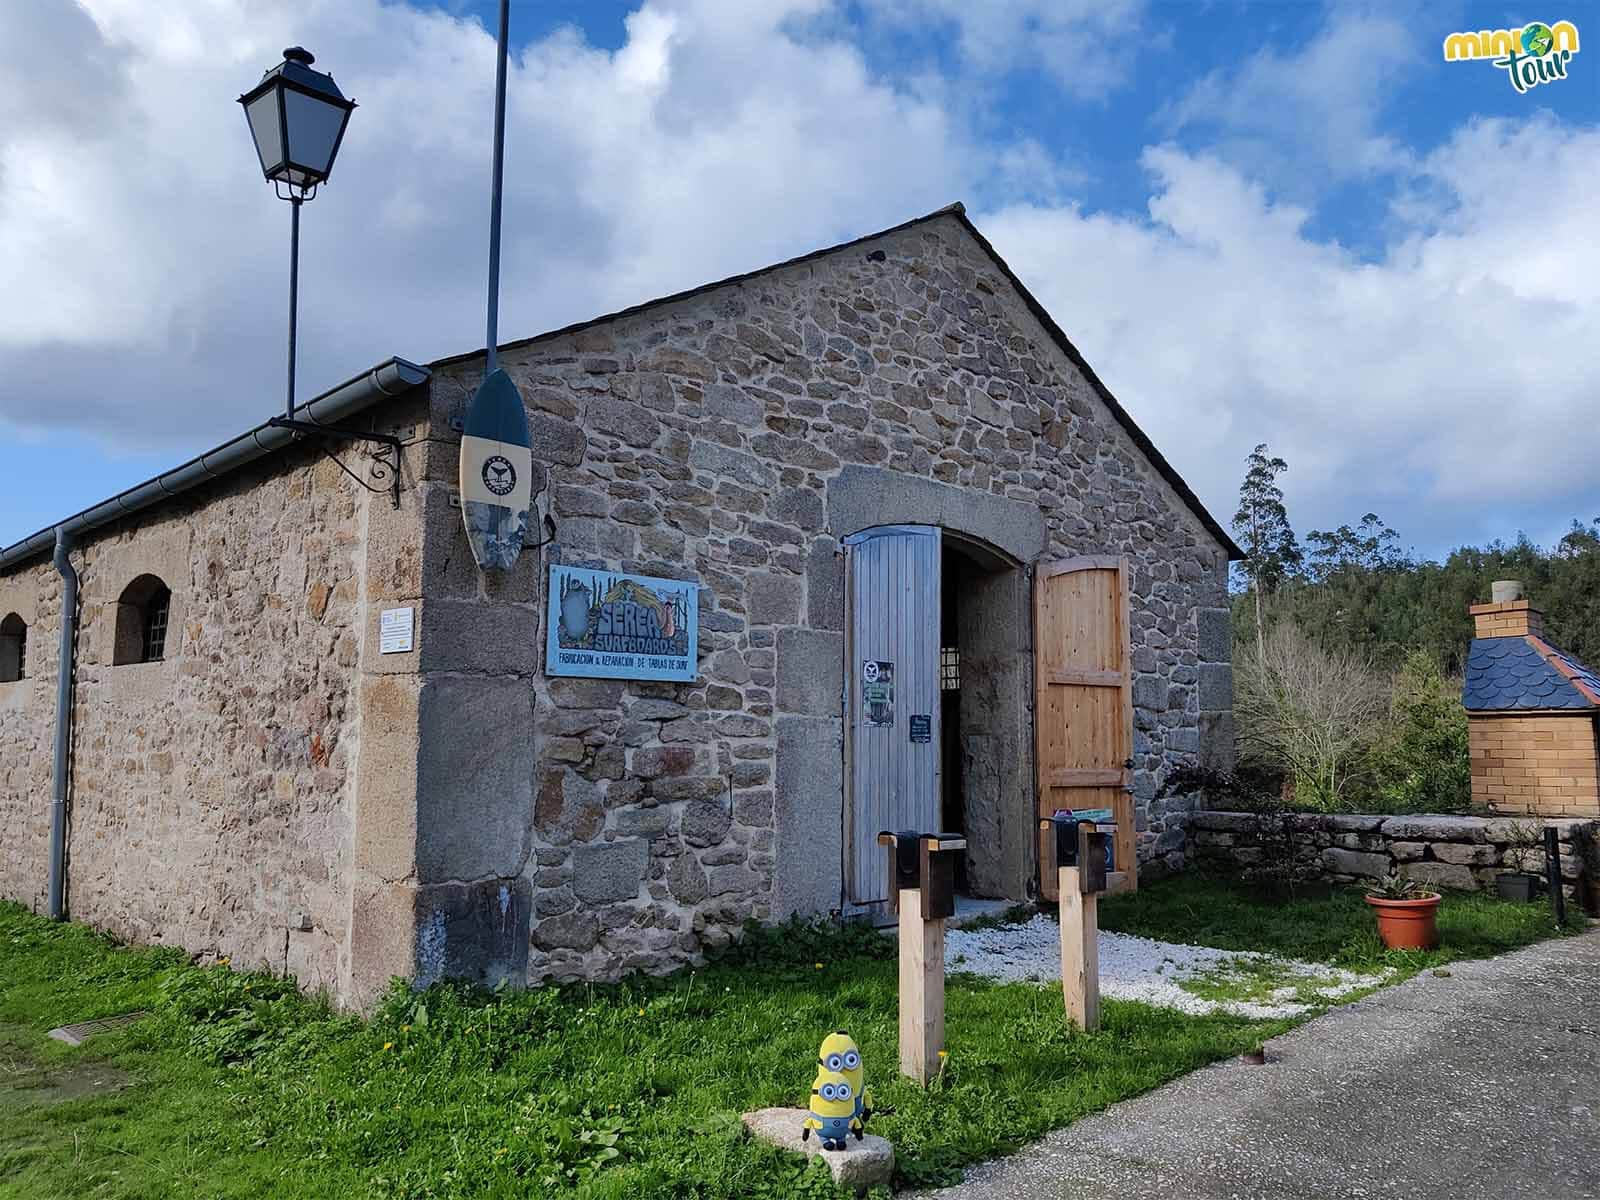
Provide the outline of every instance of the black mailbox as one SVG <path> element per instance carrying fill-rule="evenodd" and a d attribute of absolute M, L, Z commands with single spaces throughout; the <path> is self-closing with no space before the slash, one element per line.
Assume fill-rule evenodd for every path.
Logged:
<path fill-rule="evenodd" d="M 1057 813 L 1054 817 L 1040 819 L 1041 833 L 1045 834 L 1045 844 L 1054 846 L 1056 867 L 1079 867 L 1080 892 L 1105 892 L 1112 844 L 1111 834 L 1101 831 L 1094 822 L 1079 819 L 1072 813 Z"/>
<path fill-rule="evenodd" d="M 907 888 L 919 889 L 921 913 L 924 920 L 945 919 L 954 914 L 955 881 L 957 856 L 966 846 L 966 839 L 959 834 L 945 833 L 921 834 L 915 831 L 881 831 L 876 840 L 888 850 L 891 910 L 898 913 L 900 890 Z"/>

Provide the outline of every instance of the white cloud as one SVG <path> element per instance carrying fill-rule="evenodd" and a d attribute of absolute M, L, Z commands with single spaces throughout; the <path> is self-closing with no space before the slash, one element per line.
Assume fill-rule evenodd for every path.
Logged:
<path fill-rule="evenodd" d="M 1017 68 L 1037 69 L 1054 78 L 1064 90 L 1080 98 L 1098 98 L 1126 81 L 1139 53 L 1148 43 L 1142 40 L 1145 0 L 863 0 L 863 7 L 873 17 L 889 26 L 923 32 L 953 30 L 962 61 L 979 73 L 996 74 Z"/>
<path fill-rule="evenodd" d="M 1374 263 L 1306 238 L 1304 210 L 1275 201 L 1230 164 L 1167 146 L 1145 151 L 1154 186 L 1148 221 L 1087 215 L 1071 208 L 1014 207 L 984 218 L 994 240 L 1111 387 L 1219 511 L 1225 511 L 1250 444 L 1265 439 L 1292 464 L 1285 486 L 1300 528 L 1351 520 L 1373 508 L 1413 540 L 1436 546 L 1444 538 L 1507 535 L 1539 507 L 1585 515 L 1593 505 L 1593 431 L 1600 418 L 1600 362 L 1585 348 L 1600 344 L 1600 247 L 1591 236 L 1587 182 L 1600 172 L 1600 130 L 1565 128 L 1546 114 L 1523 121 L 1484 121 L 1468 126 L 1418 166 L 1419 195 L 1407 208 L 1405 232 Z"/>
<path fill-rule="evenodd" d="M 376 0 L 214 0 L 204 5 L 156 6 L 130 0 L 84 0 L 86 7 L 4 6 L 0 35 L 12 46 L 47 33 L 57 62 L 94 62 L 93 93 L 74 108 L 25 80 L 0 92 L 0 264 L 0 421 L 157 440 L 223 435 L 271 410 L 281 392 L 288 212 L 261 179 L 236 99 L 291 41 L 306 44 L 358 105 L 331 182 L 303 213 L 301 395 L 311 393 L 392 352 L 423 359 L 481 344 L 494 43 L 476 22 Z M 589 46 L 570 28 L 529 46 L 514 60 L 509 87 L 502 333 L 517 337 L 813 248 L 938 206 L 966 192 L 992 161 L 936 103 L 871 76 L 858 52 L 842 42 L 791 37 L 786 22 L 813 14 L 818 0 L 756 5 L 716 0 L 654 0 L 628 17 L 626 44 L 614 54 Z"/>
<path fill-rule="evenodd" d="M 1225 518 L 1248 447 L 1263 439 L 1290 459 L 1289 494 L 1301 529 L 1378 512 L 1420 543 L 1507 533 L 1528 514 L 1593 513 L 1590 455 L 1600 400 L 1600 254 L 1584 189 L 1600 172 L 1600 131 L 1541 117 L 1466 125 L 1430 156 L 1389 151 L 1374 105 L 1342 117 L 1316 89 L 1364 51 L 1386 45 L 1379 19 L 1342 16 L 1297 57 L 1263 53 L 1237 76 L 1204 85 L 1174 110 L 1175 143 L 1145 149 L 1152 194 L 1144 218 L 1085 212 L 1065 201 L 1078 176 L 1035 141 L 979 142 L 949 81 L 875 75 L 827 1 L 652 0 L 627 18 L 625 45 L 612 54 L 563 29 L 518 54 L 510 84 L 502 335 L 516 338 L 886 226 L 973 193 L 1009 197 L 978 221 L 1177 466 Z M 0 429 L 5 437 L 63 431 L 126 447 L 191 448 L 267 416 L 281 402 L 288 211 L 261 180 L 236 98 L 292 41 L 307 44 L 358 103 L 332 184 L 303 213 L 302 397 L 393 353 L 424 360 L 481 342 L 494 40 L 477 22 L 380 0 L 219 0 L 179 5 L 87 0 L 84 5 L 0 5 L 0 42 L 40 48 L 0 82 Z M 918 12 L 958 33 L 969 61 L 993 72 L 1039 63 L 1051 39 L 1128 29 L 1137 4 L 969 7 L 947 0 L 872 0 L 898 21 Z M 1316 195 L 1281 189 L 1284 156 L 1328 154 L 1339 144 L 1400 186 L 1379 252 L 1363 259 L 1307 235 Z M 1228 135 L 1203 154 L 1191 142 L 1207 121 Z M 83 64 L 65 91 L 48 63 Z"/>
<path fill-rule="evenodd" d="M 1420 63 L 1425 43 L 1406 22 L 1387 12 L 1375 14 L 1341 7 L 1329 17 L 1323 29 L 1295 51 L 1250 47 L 1237 66 L 1212 70 L 1164 110 L 1161 120 L 1170 134 L 1199 130 L 1214 135 L 1216 147 L 1230 160 L 1289 184 L 1297 180 L 1304 184 L 1404 169 L 1411 163 L 1408 149 L 1378 129 L 1381 112 L 1404 72 Z M 1249 21 L 1240 21 L 1243 41 L 1250 38 Z"/>

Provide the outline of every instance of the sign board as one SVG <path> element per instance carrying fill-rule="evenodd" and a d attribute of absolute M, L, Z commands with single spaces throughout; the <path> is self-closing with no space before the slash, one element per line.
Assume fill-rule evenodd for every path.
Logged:
<path fill-rule="evenodd" d="M 548 580 L 546 630 L 546 672 L 550 675 L 693 682 L 696 678 L 698 651 L 698 585 L 695 581 L 671 580 L 552 563 Z"/>
<path fill-rule="evenodd" d="M 911 714 L 908 719 L 909 727 L 909 738 L 912 743 L 931 743 L 931 714 Z"/>
<path fill-rule="evenodd" d="M 894 722 L 894 665 L 893 661 L 867 660 L 862 663 L 862 708 L 865 726 L 892 726 Z"/>
<path fill-rule="evenodd" d="M 382 610 L 380 616 L 380 654 L 403 653 L 412 651 L 414 642 L 414 609 L 409 607 Z"/>

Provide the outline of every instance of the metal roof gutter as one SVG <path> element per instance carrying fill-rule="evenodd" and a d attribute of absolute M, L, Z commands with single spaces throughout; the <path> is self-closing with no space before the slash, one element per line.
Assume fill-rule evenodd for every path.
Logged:
<path fill-rule="evenodd" d="M 263 422 L 245 433 L 170 470 L 0 550 L 0 569 L 53 549 L 59 531 L 76 537 L 211 480 L 217 479 L 301 439 L 301 434 Z M 299 421 L 330 426 L 429 380 L 430 370 L 396 356 L 298 406 L 293 414 Z"/>

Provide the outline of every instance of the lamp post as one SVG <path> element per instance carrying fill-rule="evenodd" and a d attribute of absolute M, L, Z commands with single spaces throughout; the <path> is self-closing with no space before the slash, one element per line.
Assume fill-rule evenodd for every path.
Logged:
<path fill-rule="evenodd" d="M 295 367 L 300 207 L 328 179 L 354 103 L 342 94 L 330 75 L 311 69 L 315 57 L 297 45 L 284 50 L 284 61 L 266 73 L 256 87 L 240 96 L 265 178 L 274 183 L 276 194 L 291 203 L 291 227 L 288 355 L 285 421 L 292 421 L 295 405 Z"/>

